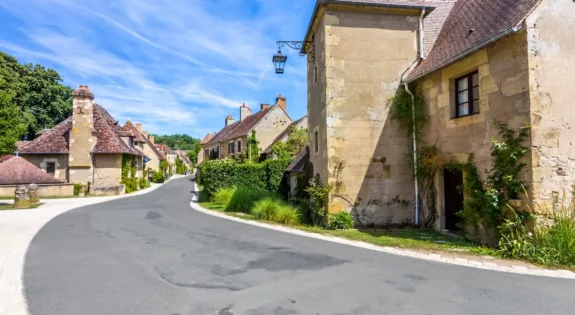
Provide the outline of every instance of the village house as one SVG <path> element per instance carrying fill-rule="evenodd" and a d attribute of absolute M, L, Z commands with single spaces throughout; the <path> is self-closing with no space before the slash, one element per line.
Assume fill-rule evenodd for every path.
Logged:
<path fill-rule="evenodd" d="M 365 222 L 378 225 L 406 222 L 420 222 L 428 204 L 415 202 L 415 194 L 420 192 L 414 181 L 414 172 L 408 158 L 414 144 L 407 131 L 392 116 L 395 106 L 389 101 L 400 89 L 406 89 L 416 97 L 423 97 L 426 122 L 417 146 L 435 146 L 444 156 L 445 161 L 465 162 L 472 153 L 482 179 L 491 166 L 490 141 L 500 138 L 494 120 L 502 121 L 514 130 L 528 124 L 533 130 L 526 144 L 531 149 L 521 176 L 528 184 L 528 191 L 533 202 L 545 202 L 554 194 L 571 189 L 575 178 L 575 149 L 573 145 L 575 113 L 572 109 L 575 91 L 570 85 L 575 68 L 575 2 L 562 0 L 462 0 L 458 1 L 350 0 L 318 0 L 305 37 L 305 41 L 313 41 L 315 61 L 308 63 L 308 110 L 310 146 L 309 159 L 322 182 L 331 184 L 339 190 L 330 199 L 329 212 L 350 211 L 357 201 L 361 206 Z M 458 186 L 463 185 L 463 172 L 444 169 L 434 178 L 438 219 L 433 224 L 438 229 L 455 229 L 464 196 Z"/>
<path fill-rule="evenodd" d="M 169 166 L 168 172 L 175 172 L 175 168 L 176 158 L 178 156 L 177 152 L 172 149 L 166 145 L 164 144 L 155 144 L 156 149 L 159 151 L 163 158 L 164 159 L 168 162 Z"/>
<path fill-rule="evenodd" d="M 237 157 L 246 152 L 247 148 L 248 137 L 255 131 L 256 138 L 259 143 L 260 152 L 269 146 L 279 134 L 283 132 L 293 122 L 286 111 L 286 98 L 280 94 L 276 99 L 276 104 L 270 106 L 269 104 L 261 104 L 259 111 L 253 114 L 251 108 L 244 104 L 240 106 L 239 121 L 235 122 L 233 116 L 226 116 L 224 128 L 211 137 L 212 138 L 201 146 L 204 153 L 204 160 L 209 159 L 220 159 Z"/>
<path fill-rule="evenodd" d="M 215 132 L 213 133 L 209 133 L 204 137 L 200 143 L 201 149 L 197 156 L 197 165 L 201 164 L 204 160 L 208 160 L 209 158 L 210 150 L 206 148 L 205 150 L 204 147 L 216 134 Z"/>
<path fill-rule="evenodd" d="M 191 164 L 191 162 L 187 155 L 187 151 L 181 150 L 180 149 L 176 150 L 176 152 L 179 157 L 182 161 L 186 168 L 191 171 L 193 168 L 193 166 Z"/>
<path fill-rule="evenodd" d="M 123 127 L 102 107 L 94 102 L 94 95 L 87 86 L 81 86 L 73 92 L 73 115 L 51 129 L 43 131 L 41 135 L 32 141 L 18 142 L 17 153 L 32 164 L 59 180 L 69 183 L 77 183 L 91 186 L 91 193 L 121 193 L 123 185 L 120 184 L 122 173 L 122 164 L 123 158 L 128 159 L 137 170 L 136 177 L 141 178 L 143 174 L 144 162 L 143 144 L 145 140 L 135 129 L 130 122 Z"/>
<path fill-rule="evenodd" d="M 136 124 L 136 129 L 142 136 L 145 141 L 143 145 L 143 150 L 142 150 L 146 157 L 144 158 L 145 166 L 145 171 L 151 170 L 153 172 L 158 172 L 160 169 L 160 164 L 164 159 L 164 157 L 160 151 L 156 147 L 155 141 L 155 137 L 151 135 L 146 131 L 142 131 L 142 124 Z M 152 174 L 147 174 L 148 178 Z"/>

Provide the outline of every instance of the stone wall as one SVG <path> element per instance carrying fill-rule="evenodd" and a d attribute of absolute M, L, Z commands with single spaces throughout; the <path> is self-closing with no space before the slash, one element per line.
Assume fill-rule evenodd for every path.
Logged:
<path fill-rule="evenodd" d="M 286 129 L 292 122 L 291 118 L 287 114 L 287 113 L 278 106 L 275 106 L 271 111 L 267 113 L 265 117 L 255 126 L 256 138 L 259 142 L 260 151 L 262 151 L 268 147 L 278 135 Z"/>
<path fill-rule="evenodd" d="M 475 157 L 475 161 L 481 177 L 485 179 L 487 169 L 491 169 L 492 159 L 490 154 L 491 140 L 500 138 L 492 121 L 497 120 L 507 123 L 513 129 L 529 124 L 529 102 L 527 44 L 525 30 L 518 33 L 510 35 L 456 63 L 435 72 L 417 81 L 412 88 L 425 97 L 427 121 L 419 147 L 426 145 L 435 145 L 445 156 L 445 161 L 465 162 L 472 152 Z M 475 71 L 479 71 L 479 91 L 480 113 L 473 115 L 455 119 L 455 79 Z M 438 228 L 445 228 L 444 215 L 443 172 L 439 173 L 436 182 L 438 197 L 436 202 L 440 220 L 436 222 Z M 529 180 L 530 165 L 529 164 L 521 175 L 524 180 Z M 528 158 L 524 162 L 530 164 Z"/>
<path fill-rule="evenodd" d="M 38 185 L 38 196 L 43 197 L 49 197 L 60 196 L 64 197 L 73 196 L 74 192 L 74 184 L 52 184 L 50 185 Z M 13 197 L 16 189 L 19 185 L 0 185 L 0 197 Z"/>
<path fill-rule="evenodd" d="M 146 169 L 151 169 L 155 171 L 159 171 L 160 158 L 156 155 L 155 151 L 147 144 L 149 143 L 144 143 L 143 147 L 143 151 L 146 156 L 151 159 L 146 164 Z"/>
<path fill-rule="evenodd" d="M 569 83 L 574 82 L 575 64 L 575 2 L 562 0 L 544 0 L 540 6 L 526 21 L 529 63 L 528 67 L 531 109 L 533 178 L 531 187 L 534 202 L 543 208 L 548 207 L 553 195 L 565 195 L 570 198 L 573 185 L 575 181 L 575 129 L 573 125 L 575 121 L 575 88 Z"/>
<path fill-rule="evenodd" d="M 47 163 L 53 162 L 56 166 L 55 177 L 63 181 L 68 181 L 68 154 L 20 154 L 20 156 L 37 167 L 45 171 L 47 170 Z"/>
<path fill-rule="evenodd" d="M 95 154 L 95 166 L 96 166 L 94 187 L 106 187 L 119 185 L 121 180 L 122 158 L 122 154 Z"/>
<path fill-rule="evenodd" d="M 322 78 L 318 78 L 317 88 L 311 81 L 309 103 L 310 139 L 312 139 L 311 160 L 314 165 L 314 172 L 320 174 L 324 181 L 327 172 L 329 183 L 335 187 L 328 211 L 333 212 L 348 210 L 357 200 L 363 205 L 370 204 L 362 221 L 377 225 L 413 221 L 413 188 L 412 171 L 407 165 L 406 154 L 410 151 L 406 131 L 400 129 L 398 123 L 391 119 L 389 101 L 399 88 L 402 75 L 417 58 L 417 41 L 418 16 L 403 15 L 406 11 L 394 11 L 378 13 L 343 11 L 327 9 L 319 29 L 324 28 L 324 32 L 316 32 L 317 61 L 325 67 L 325 84 Z M 315 131 L 319 132 L 320 150 L 316 154 L 313 145 Z M 392 200 L 406 200 L 407 204 Z M 313 72 L 309 80 L 314 81 Z"/>

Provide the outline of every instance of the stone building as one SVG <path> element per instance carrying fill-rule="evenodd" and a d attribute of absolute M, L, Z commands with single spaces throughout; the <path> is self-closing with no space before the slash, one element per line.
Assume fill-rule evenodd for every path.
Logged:
<path fill-rule="evenodd" d="M 280 94 L 276 99 L 276 104 L 272 105 L 266 104 L 261 104 L 259 111 L 253 114 L 251 108 L 244 104 L 240 106 L 240 117 L 239 121 L 235 122 L 233 116 L 227 116 L 225 120 L 225 127 L 213 135 L 207 143 L 202 144 L 202 153 L 210 159 L 220 159 L 236 157 L 246 152 L 248 137 L 252 134 L 252 130 L 256 132 L 256 138 L 259 143 L 260 153 L 264 149 L 271 145 L 278 135 L 285 131 L 292 121 L 286 111 L 286 98 Z"/>
<path fill-rule="evenodd" d="M 266 155 L 266 156 L 272 154 L 273 145 L 279 142 L 286 142 L 292 133 L 295 129 L 307 129 L 308 125 L 307 115 L 303 117 L 293 122 L 286 128 L 272 141 L 268 147 L 264 149 L 262 153 Z"/>
<path fill-rule="evenodd" d="M 575 95 L 575 90 L 569 86 L 575 69 L 575 31 L 575 2 L 560 0 L 462 0 L 458 1 L 350 0 L 318 0 L 304 40 L 314 42 L 315 61 L 308 63 L 308 110 L 310 149 L 309 155 L 314 171 L 325 182 L 338 187 L 328 207 L 330 212 L 349 211 L 356 201 L 363 206 L 368 223 L 381 224 L 417 221 L 413 170 L 408 160 L 413 144 L 407 133 L 391 115 L 394 107 L 390 100 L 398 90 L 408 88 L 410 92 L 424 97 L 426 122 L 419 145 L 435 145 L 449 160 L 464 162 L 472 153 L 483 179 L 491 165 L 490 147 L 492 139 L 498 139 L 498 131 L 492 123 L 496 118 L 514 129 L 529 124 L 533 129 L 527 145 L 532 149 L 521 177 L 529 184 L 529 193 L 534 202 L 545 202 L 554 193 L 570 190 L 574 182 L 575 152 L 572 142 L 575 132 L 571 126 L 575 113 L 570 107 Z M 436 175 L 438 221 L 434 222 L 437 228 L 454 228 L 464 196 L 457 187 L 462 185 L 464 173 L 445 171 Z"/>
<path fill-rule="evenodd" d="M 205 160 L 209 159 L 210 150 L 206 148 L 205 150 L 204 147 L 216 134 L 215 131 L 213 134 L 209 133 L 204 137 L 200 143 L 201 149 L 197 156 L 197 162 L 198 166 L 200 164 Z"/>
<path fill-rule="evenodd" d="M 175 169 L 176 157 L 178 156 L 177 152 L 172 149 L 166 145 L 164 144 L 155 144 L 156 149 L 159 151 L 163 158 L 163 159 L 167 161 L 169 165 L 169 168 L 168 173 L 170 170 L 175 173 Z"/>
<path fill-rule="evenodd" d="M 137 170 L 137 177 L 141 178 L 144 166 L 141 135 L 134 133 L 129 123 L 126 128 L 121 126 L 104 108 L 94 102 L 94 95 L 87 86 L 81 86 L 73 92 L 73 115 L 51 129 L 43 131 L 39 137 L 31 141 L 19 142 L 17 149 L 18 154 L 37 167 L 49 174 L 65 182 L 74 183 L 90 184 L 94 190 L 120 186 L 123 157 L 131 158 Z"/>

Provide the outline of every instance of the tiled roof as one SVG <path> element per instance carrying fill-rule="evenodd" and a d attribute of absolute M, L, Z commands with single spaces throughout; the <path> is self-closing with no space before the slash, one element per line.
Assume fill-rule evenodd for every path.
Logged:
<path fill-rule="evenodd" d="M 122 129 L 123 131 L 128 132 L 134 137 L 134 141 L 137 142 L 143 143 L 147 141 L 145 139 L 144 137 L 137 129 L 132 123 L 132 122 L 128 120 L 125 124 Z"/>
<path fill-rule="evenodd" d="M 454 5 L 457 0 L 443 0 L 440 2 L 436 0 L 436 8 L 424 18 L 424 47 L 426 54 L 429 54 L 433 47 L 438 37 L 443 25 L 445 21 L 449 15 Z"/>
<path fill-rule="evenodd" d="M 270 153 L 274 144 L 278 142 L 283 140 L 284 138 L 289 137 L 289 134 L 291 134 L 292 129 L 304 120 L 308 116 L 305 116 L 293 122 L 276 137 L 271 143 L 263 152 L 264 153 Z"/>
<path fill-rule="evenodd" d="M 304 172 L 306 164 L 308 163 L 309 159 L 309 151 L 308 147 L 306 147 L 297 155 L 287 168 L 285 172 Z"/>
<path fill-rule="evenodd" d="M 118 123 L 105 109 L 98 105 L 94 104 L 93 114 L 94 124 L 97 140 L 92 152 L 97 153 L 122 153 L 136 155 L 142 155 L 128 146 L 120 137 L 124 136 L 128 136 Z M 65 120 L 51 129 L 44 132 L 37 138 L 31 141 L 19 143 L 17 151 L 20 153 L 69 153 L 69 132 L 72 127 L 72 115 Z"/>
<path fill-rule="evenodd" d="M 156 148 L 161 152 L 165 154 L 168 154 L 177 155 L 177 153 L 166 145 L 164 144 L 156 144 Z"/>
<path fill-rule="evenodd" d="M 200 144 L 206 144 L 214 137 L 216 133 L 213 134 L 209 133 L 208 133 L 201 142 Z"/>
<path fill-rule="evenodd" d="M 164 160 L 165 157 L 161 153 L 151 141 L 146 137 L 144 137 L 145 140 L 147 144 L 154 152 L 157 156 L 160 161 Z"/>
<path fill-rule="evenodd" d="M 191 162 L 189 158 L 184 154 L 182 153 L 183 154 L 179 154 L 180 158 L 187 164 L 191 164 Z"/>
<path fill-rule="evenodd" d="M 59 184 L 64 182 L 48 174 L 23 158 L 12 156 L 7 156 L 0 158 L 0 185 L 32 184 Z"/>
<path fill-rule="evenodd" d="M 225 141 L 234 139 L 238 137 L 248 135 L 251 131 L 266 115 L 268 113 L 276 107 L 280 107 L 277 104 L 261 110 L 254 114 L 250 115 L 243 120 L 235 122 L 232 124 L 225 127 L 212 138 L 207 144 L 211 144 Z"/>
<path fill-rule="evenodd" d="M 458 60 L 466 55 L 466 53 L 498 37 L 504 35 L 513 28 L 519 26 L 530 13 L 531 13 L 542 0 L 459 0 L 453 7 L 440 32 L 433 48 L 426 58 L 411 72 L 406 80 L 411 81 Z"/>

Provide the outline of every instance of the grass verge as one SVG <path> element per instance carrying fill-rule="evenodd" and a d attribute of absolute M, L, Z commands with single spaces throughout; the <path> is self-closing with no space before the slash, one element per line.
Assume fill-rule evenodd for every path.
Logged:
<path fill-rule="evenodd" d="M 43 203 L 33 204 L 32 203 L 29 207 L 20 209 L 14 209 L 13 207 L 13 203 L 0 203 L 0 211 L 3 210 L 21 210 L 34 209 L 39 207 L 44 204 Z"/>

